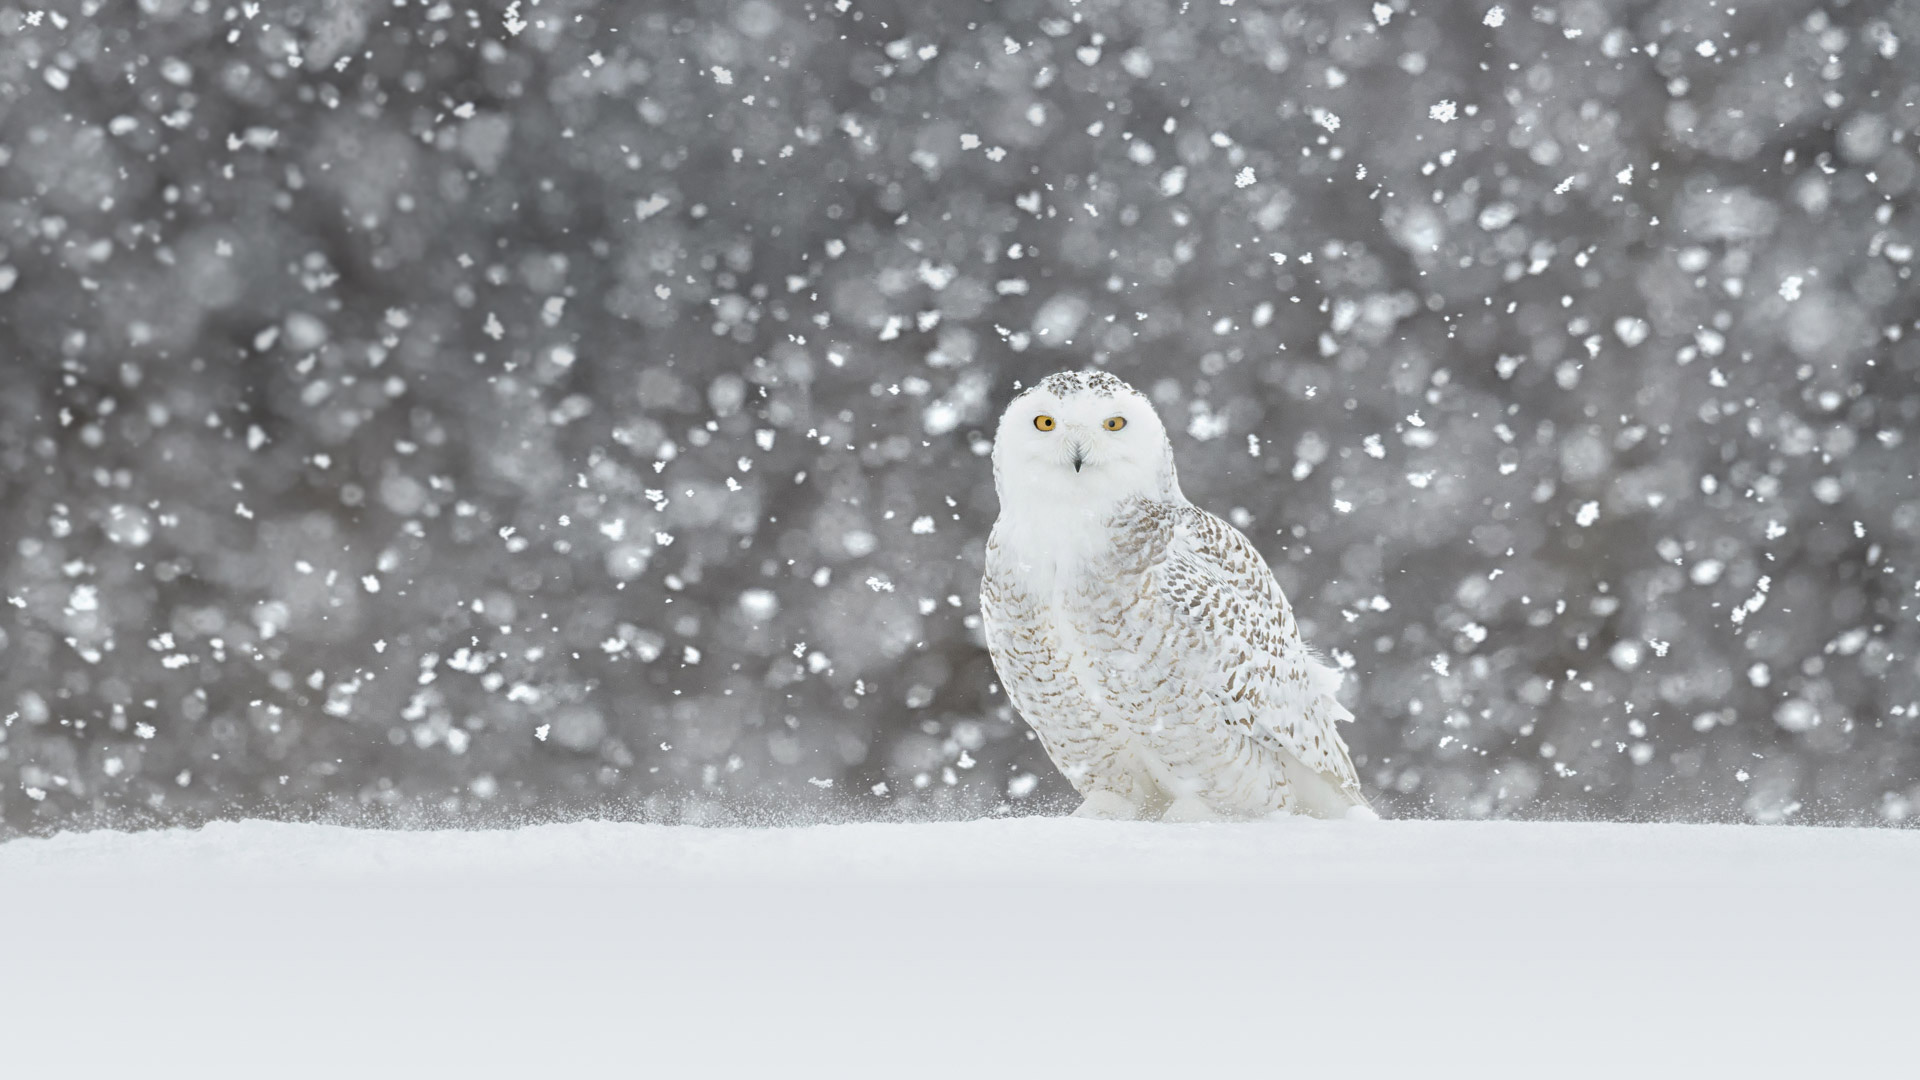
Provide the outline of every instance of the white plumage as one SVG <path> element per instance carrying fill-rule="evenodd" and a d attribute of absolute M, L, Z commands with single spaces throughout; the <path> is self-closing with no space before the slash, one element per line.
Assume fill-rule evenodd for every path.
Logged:
<path fill-rule="evenodd" d="M 1367 806 L 1335 722 L 1353 718 L 1335 699 L 1342 675 L 1318 661 L 1302 640 L 1286 599 L 1255 547 L 1231 525 L 1189 503 L 1179 489 L 1169 438 L 1150 403 L 1129 385 L 1102 371 L 1057 373 L 1016 397 L 1000 420 L 992 453 L 1001 510 L 988 545 L 981 601 L 988 648 L 1009 698 L 1033 727 L 1052 759 L 1083 797 L 1082 816 L 1179 820 L 1263 816 L 1281 811 L 1338 817 Z"/>

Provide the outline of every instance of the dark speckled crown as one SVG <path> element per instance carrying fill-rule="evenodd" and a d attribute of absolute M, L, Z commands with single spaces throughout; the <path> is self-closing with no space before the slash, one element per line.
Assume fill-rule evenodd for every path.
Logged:
<path fill-rule="evenodd" d="M 1099 370 L 1058 372 L 1047 377 L 1034 386 L 1022 391 L 1016 398 L 1042 389 L 1062 398 L 1072 394 L 1086 392 L 1109 396 L 1113 396 L 1124 393 L 1135 392 L 1129 384 L 1108 372 Z"/>

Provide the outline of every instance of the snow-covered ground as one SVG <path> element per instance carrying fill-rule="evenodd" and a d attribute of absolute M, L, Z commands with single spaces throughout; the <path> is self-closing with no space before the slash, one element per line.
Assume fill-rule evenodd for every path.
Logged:
<path fill-rule="evenodd" d="M 172 832 L 68 834 L 0 846 L 0 1059 L 8 1076 L 567 1076 L 587 1067 L 613 1075 L 1051 1076 L 1892 1076 L 1911 1069 L 1920 981 L 1920 832 L 1720 826 L 1319 821 L 1178 826 L 1025 819 L 769 829 L 709 829 L 589 822 L 497 832 L 384 832 L 251 822 Z"/>

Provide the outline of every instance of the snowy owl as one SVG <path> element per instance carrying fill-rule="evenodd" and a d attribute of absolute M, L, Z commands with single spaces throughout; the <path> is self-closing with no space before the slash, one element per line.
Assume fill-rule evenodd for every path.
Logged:
<path fill-rule="evenodd" d="M 1284 594 L 1256 548 L 1233 526 L 1188 502 L 1180 490 L 1166 430 L 1146 398 L 1110 373 L 1092 371 L 1056 373 L 1017 396 L 1000 419 L 991 455 L 1000 509 L 987 549 L 980 604 L 989 651 L 1006 693 L 1083 799 L 1078 816 L 1126 819 L 1158 816 L 1174 821 L 1256 817 L 1285 811 L 1327 817 L 1371 815 L 1335 722 L 1353 718 L 1334 696 L 1342 676 L 1319 661 L 1303 642 Z"/>

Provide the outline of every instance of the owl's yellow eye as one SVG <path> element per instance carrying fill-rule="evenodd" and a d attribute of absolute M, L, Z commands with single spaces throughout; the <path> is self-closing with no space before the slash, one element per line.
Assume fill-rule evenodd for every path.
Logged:
<path fill-rule="evenodd" d="M 1041 414 L 1034 419 L 1034 426 L 1039 430 L 1045 432 L 1054 430 L 1056 426 L 1056 421 L 1051 415 Z"/>
<path fill-rule="evenodd" d="M 1104 428 L 1109 431 L 1118 431 L 1125 427 L 1127 422 L 1124 417 L 1114 416 L 1105 420 L 1103 424 Z"/>

